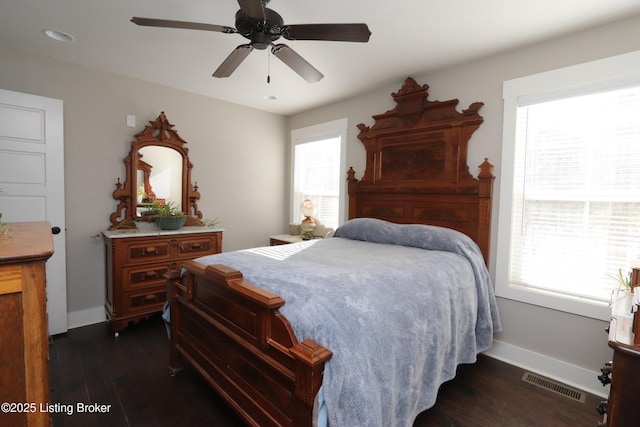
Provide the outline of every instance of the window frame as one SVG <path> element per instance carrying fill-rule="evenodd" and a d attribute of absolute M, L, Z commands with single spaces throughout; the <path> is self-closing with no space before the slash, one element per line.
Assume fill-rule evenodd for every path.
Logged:
<path fill-rule="evenodd" d="M 292 130 L 291 133 L 290 156 L 291 161 L 290 170 L 289 219 L 291 223 L 299 223 L 299 217 L 300 215 L 299 206 L 293 206 L 294 195 L 295 163 L 295 150 L 297 145 L 336 137 L 340 138 L 340 161 L 339 170 L 344 172 L 343 179 L 339 179 L 339 195 L 338 218 L 338 225 L 341 225 L 346 219 L 346 170 L 346 153 L 348 121 L 347 117 L 340 119 Z"/>
<path fill-rule="evenodd" d="M 514 166 L 517 110 L 519 105 L 535 103 L 540 101 L 561 98 L 625 86 L 640 84 L 640 50 L 625 54 L 506 81 L 502 84 L 504 105 L 500 194 L 496 265 L 496 295 L 502 297 L 588 317 L 607 321 L 610 317 L 610 309 L 607 303 L 600 302 L 539 289 L 514 286 L 509 283 L 511 232 L 514 196 Z"/>

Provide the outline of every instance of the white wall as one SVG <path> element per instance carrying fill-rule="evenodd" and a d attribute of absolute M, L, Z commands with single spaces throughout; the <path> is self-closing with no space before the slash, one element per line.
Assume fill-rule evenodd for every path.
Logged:
<path fill-rule="evenodd" d="M 348 116 L 349 126 L 347 157 L 349 165 L 353 165 L 358 177 L 364 172 L 365 151 L 357 136 L 357 124 L 373 125 L 372 115 L 382 113 L 396 106 L 390 94 L 397 91 L 406 77 L 413 77 L 420 84 L 429 84 L 429 100 L 460 99 L 459 109 L 466 109 L 472 102 L 481 101 L 485 104 L 480 111 L 485 121 L 472 137 L 469 147 L 469 162 L 471 173 L 478 174 L 474 169 L 486 156 L 494 166 L 495 181 L 492 226 L 490 271 L 495 275 L 495 261 L 501 167 L 502 119 L 502 82 L 509 79 L 628 52 L 640 49 L 640 15 L 625 20 L 513 51 L 478 60 L 428 74 L 412 74 L 366 94 L 289 117 L 289 128 L 293 129 Z M 591 319 L 500 298 L 499 305 L 504 327 L 502 332 L 496 335 L 495 355 L 553 376 L 564 376 L 564 380 L 600 393 L 604 390 L 593 374 L 611 357 L 611 350 L 607 347 L 606 322 Z"/>
<path fill-rule="evenodd" d="M 112 197 L 117 177 L 124 181 L 125 171 L 123 159 L 128 153 L 135 134 L 163 111 L 187 144 L 193 165 L 192 179 L 198 183 L 201 196 L 199 207 L 205 217 L 211 219 L 219 217 L 225 230 L 223 241 L 223 251 L 268 244 L 268 235 L 286 232 L 288 224 L 286 182 L 288 135 L 285 118 L 279 116 L 121 76 L 0 47 L 0 88 L 61 99 L 64 103 L 66 222 L 67 228 L 67 266 L 69 327 L 104 320 L 104 296 L 105 292 L 104 251 L 102 240 L 92 238 L 110 226 L 109 217 L 118 204 Z M 126 127 L 126 114 L 136 115 L 136 128 Z"/>

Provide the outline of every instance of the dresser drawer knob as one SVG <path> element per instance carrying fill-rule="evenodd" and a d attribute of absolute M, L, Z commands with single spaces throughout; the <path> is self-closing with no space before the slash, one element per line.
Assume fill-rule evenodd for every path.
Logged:
<path fill-rule="evenodd" d="M 153 255 L 157 253 L 157 249 L 158 248 L 150 246 L 152 247 L 147 247 L 143 249 L 142 254 L 145 255 Z"/>
<path fill-rule="evenodd" d="M 609 374 L 603 372 L 603 374 L 598 376 L 597 378 L 598 378 L 604 387 L 606 385 L 612 382 L 611 381 Z"/>
<path fill-rule="evenodd" d="M 149 278 L 154 278 L 158 276 L 158 273 L 155 271 L 147 271 L 146 273 L 146 277 Z"/>
<path fill-rule="evenodd" d="M 157 295 L 155 294 L 149 294 L 145 296 L 145 299 L 148 301 L 153 301 L 157 299 Z"/>

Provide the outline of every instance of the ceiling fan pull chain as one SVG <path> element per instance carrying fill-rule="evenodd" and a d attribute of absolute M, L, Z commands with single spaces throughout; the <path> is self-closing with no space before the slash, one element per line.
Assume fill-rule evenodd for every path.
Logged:
<path fill-rule="evenodd" d="M 270 64 L 271 52 L 269 49 L 268 54 L 268 69 L 267 82 L 269 85 L 270 81 Z"/>

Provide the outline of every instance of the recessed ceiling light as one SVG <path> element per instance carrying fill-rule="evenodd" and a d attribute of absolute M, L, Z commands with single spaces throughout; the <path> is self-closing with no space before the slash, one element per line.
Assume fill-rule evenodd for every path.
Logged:
<path fill-rule="evenodd" d="M 47 29 L 43 31 L 45 35 L 52 39 L 63 42 L 71 42 L 75 41 L 75 38 L 71 35 L 65 32 L 60 31 L 56 30 Z"/>
<path fill-rule="evenodd" d="M 277 99 L 277 97 L 273 95 L 266 95 L 262 98 L 266 99 L 264 100 L 273 101 Z"/>

